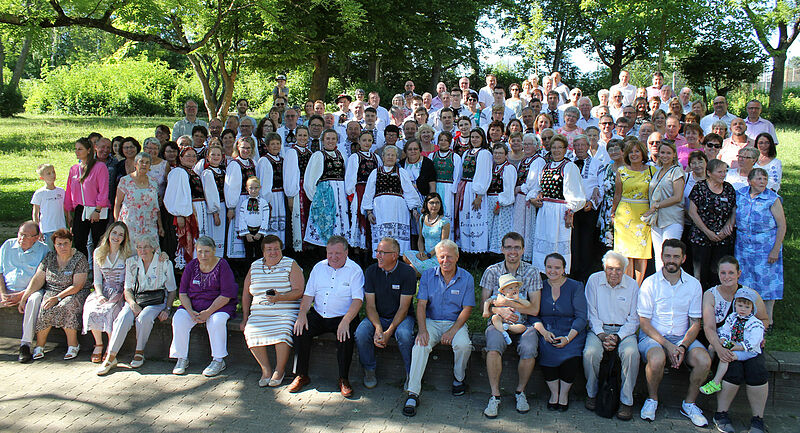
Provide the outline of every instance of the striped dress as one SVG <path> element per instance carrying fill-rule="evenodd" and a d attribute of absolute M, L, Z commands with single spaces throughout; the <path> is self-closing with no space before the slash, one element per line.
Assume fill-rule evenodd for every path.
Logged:
<path fill-rule="evenodd" d="M 253 262 L 250 269 L 250 293 L 253 297 L 249 317 L 244 332 L 248 348 L 266 346 L 284 342 L 291 346 L 293 345 L 292 335 L 293 329 L 299 310 L 300 300 L 292 301 L 285 301 L 273 304 L 268 304 L 266 298 L 266 290 L 273 289 L 278 293 L 288 293 L 291 289 L 289 276 L 294 260 L 284 256 L 279 263 L 272 267 L 265 266 L 262 259 Z"/>

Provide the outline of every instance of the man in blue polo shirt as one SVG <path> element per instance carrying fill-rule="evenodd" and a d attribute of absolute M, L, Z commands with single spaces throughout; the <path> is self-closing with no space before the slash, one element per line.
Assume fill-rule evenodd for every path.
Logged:
<path fill-rule="evenodd" d="M 407 416 L 414 416 L 418 405 L 422 379 L 430 352 L 439 343 L 451 345 L 454 353 L 454 379 L 452 389 L 453 395 L 459 396 L 464 394 L 466 389 L 465 372 L 472 348 L 467 329 L 465 325 L 475 304 L 474 279 L 468 271 L 457 266 L 459 251 L 457 245 L 447 238 L 436 245 L 435 252 L 439 266 L 424 272 L 421 277 L 418 294 L 417 321 L 419 329 L 415 344 L 412 350 L 412 358 L 407 389 L 408 395 L 402 413 Z"/>
<path fill-rule="evenodd" d="M 355 333 L 355 338 L 361 364 L 364 369 L 364 386 L 369 389 L 377 387 L 376 370 L 375 347 L 385 348 L 393 334 L 397 342 L 408 375 L 411 363 L 411 352 L 414 342 L 414 320 L 409 311 L 416 289 L 416 273 L 411 266 L 399 261 L 400 247 L 396 239 L 385 237 L 379 243 L 376 250 L 377 263 L 369 266 L 365 272 L 365 304 L 366 316 L 359 325 Z"/>
<path fill-rule="evenodd" d="M 17 238 L 5 241 L 0 249 L 0 307 L 7 307 L 18 306 L 24 292 L 42 260 L 48 252 L 48 248 L 44 243 L 38 242 L 40 235 L 39 226 L 32 221 L 28 221 L 19 226 Z M 32 361 L 30 346 L 34 337 L 35 325 L 44 292 L 41 290 L 28 297 L 24 311 L 23 328 L 23 334 L 19 351 L 19 361 L 25 363 Z"/>

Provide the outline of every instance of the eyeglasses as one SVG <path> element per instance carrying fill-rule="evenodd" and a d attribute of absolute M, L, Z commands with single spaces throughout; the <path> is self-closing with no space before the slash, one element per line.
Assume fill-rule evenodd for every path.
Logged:
<path fill-rule="evenodd" d="M 755 159 L 755 158 L 750 156 L 744 155 L 737 155 L 737 158 L 742 159 Z"/>
<path fill-rule="evenodd" d="M 601 122 L 598 124 L 603 125 L 614 125 L 614 123 L 612 122 Z"/>
<path fill-rule="evenodd" d="M 376 253 L 378 255 L 387 255 L 396 254 L 399 252 L 391 251 L 385 251 L 377 250 Z"/>
<path fill-rule="evenodd" d="M 505 246 L 505 244 L 502 248 L 505 250 L 510 251 L 518 251 L 516 252 L 522 251 L 523 247 L 518 245 L 512 246 Z"/>
<path fill-rule="evenodd" d="M 711 143 L 706 143 L 705 146 L 708 147 L 716 148 L 720 149 L 722 146 L 722 144 L 721 143 L 709 142 Z"/>
<path fill-rule="evenodd" d="M 472 97 L 471 97 L 466 100 L 470 101 L 477 101 L 477 99 Z"/>

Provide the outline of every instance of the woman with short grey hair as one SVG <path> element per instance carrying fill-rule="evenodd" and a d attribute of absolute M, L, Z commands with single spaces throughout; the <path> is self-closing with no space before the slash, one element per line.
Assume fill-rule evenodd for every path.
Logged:
<path fill-rule="evenodd" d="M 159 245 L 158 238 L 151 236 L 144 236 L 135 239 L 136 254 L 126 260 L 125 269 L 124 297 L 126 304 L 114 321 L 106 357 L 96 372 L 100 376 L 107 374 L 117 365 L 117 355 L 131 327 L 136 323 L 136 345 L 134 357 L 129 366 L 136 369 L 144 364 L 144 349 L 156 318 L 163 322 L 169 318 L 171 306 L 174 300 L 177 287 L 175 281 L 173 264 L 163 254 L 160 258 L 157 254 Z"/>
<path fill-rule="evenodd" d="M 158 183 L 148 175 L 151 164 L 151 155 L 145 152 L 139 152 L 134 159 L 134 171 L 121 178 L 118 185 L 114 208 L 114 216 L 116 220 L 124 222 L 128 227 L 132 238 L 151 237 L 163 236 L 164 231 L 161 225 L 160 210 L 158 195 Z"/>

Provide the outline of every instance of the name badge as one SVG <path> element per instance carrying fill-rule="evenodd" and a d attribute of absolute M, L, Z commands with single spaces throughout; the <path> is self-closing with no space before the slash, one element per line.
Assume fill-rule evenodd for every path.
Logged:
<path fill-rule="evenodd" d="M 200 280 L 198 279 L 194 279 L 193 281 L 192 279 L 192 284 L 196 285 L 200 285 Z"/>
<path fill-rule="evenodd" d="M 391 286 L 392 290 L 400 290 L 400 285 L 396 284 L 394 284 Z"/>
<path fill-rule="evenodd" d="M 720 201 L 724 202 L 728 202 L 728 198 L 726 197 L 722 197 L 721 196 Z"/>
<path fill-rule="evenodd" d="M 626 298 L 623 296 L 619 296 L 618 299 L 619 302 L 626 302 Z"/>
<path fill-rule="evenodd" d="M 457 289 L 452 289 L 451 291 L 450 289 L 450 294 L 453 295 L 459 295 L 460 293 L 461 292 Z"/>
<path fill-rule="evenodd" d="M 65 271 L 62 273 L 66 276 L 71 276 L 73 273 L 73 271 Z"/>

